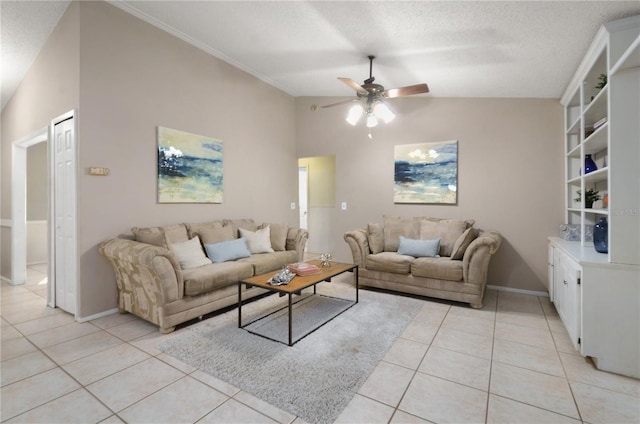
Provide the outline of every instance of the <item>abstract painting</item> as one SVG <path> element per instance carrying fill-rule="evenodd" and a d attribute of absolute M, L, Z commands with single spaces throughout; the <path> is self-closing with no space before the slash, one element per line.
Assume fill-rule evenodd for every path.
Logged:
<path fill-rule="evenodd" d="M 457 204 L 457 176 L 458 150 L 457 141 L 445 141 L 428 143 L 400 145 L 395 145 L 394 203 L 445 204 Z"/>
<path fill-rule="evenodd" d="M 158 131 L 158 203 L 222 203 L 223 197 L 223 144 L 220 140 L 159 126 Z"/>

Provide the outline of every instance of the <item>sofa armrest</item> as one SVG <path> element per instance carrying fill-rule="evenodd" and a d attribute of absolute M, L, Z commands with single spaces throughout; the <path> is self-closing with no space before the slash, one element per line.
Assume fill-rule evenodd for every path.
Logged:
<path fill-rule="evenodd" d="M 173 253 L 168 249 L 131 240 L 117 238 L 101 243 L 99 250 L 102 255 L 109 260 L 113 267 L 115 273 L 118 290 L 118 300 L 120 310 L 130 312 L 145 318 L 159 325 L 158 309 L 168 303 L 183 298 L 184 284 L 180 267 Z"/>
<path fill-rule="evenodd" d="M 298 262 L 304 262 L 304 252 L 307 240 L 308 240 L 308 232 L 306 229 L 296 228 L 290 228 L 287 233 L 286 246 L 286 250 L 294 250 L 297 252 Z"/>
<path fill-rule="evenodd" d="M 463 262 L 463 278 L 465 282 L 480 285 L 484 291 L 490 258 L 499 248 L 501 244 L 502 238 L 501 233 L 494 231 L 487 231 L 481 233 L 469 246 L 464 253 Z"/>
<path fill-rule="evenodd" d="M 351 249 L 354 264 L 364 268 L 365 264 L 365 260 L 370 251 L 367 235 L 367 230 L 364 228 L 354 230 L 344 233 L 344 239 Z"/>

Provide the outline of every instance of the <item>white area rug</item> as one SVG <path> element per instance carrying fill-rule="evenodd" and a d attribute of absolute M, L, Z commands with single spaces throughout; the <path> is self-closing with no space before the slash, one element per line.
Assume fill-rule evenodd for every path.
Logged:
<path fill-rule="evenodd" d="M 292 308 L 292 339 L 294 343 L 307 336 L 321 326 L 354 305 L 353 301 L 319 295 L 307 295 L 301 299 L 296 296 Z M 257 320 L 247 325 L 243 320 L 244 329 L 252 333 L 277 341 L 288 344 L 288 307 L 284 307 L 263 318 Z"/>
<path fill-rule="evenodd" d="M 360 302 L 336 317 L 291 347 L 250 333 L 237 327 L 237 309 L 209 320 L 184 333 L 171 338 L 158 347 L 161 351 L 233 385 L 271 404 L 300 417 L 310 423 L 333 423 L 424 303 L 416 299 L 364 290 L 360 290 Z M 243 307 L 243 322 L 245 313 L 259 313 L 280 308 L 287 302 L 286 297 L 271 296 Z M 354 287 L 336 283 L 318 285 L 318 292 L 336 297 L 355 298 Z M 305 318 L 294 314 L 294 323 Z"/>

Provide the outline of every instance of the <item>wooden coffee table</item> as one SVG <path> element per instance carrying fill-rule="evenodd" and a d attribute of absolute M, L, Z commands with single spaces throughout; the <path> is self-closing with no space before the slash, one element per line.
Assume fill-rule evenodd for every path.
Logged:
<path fill-rule="evenodd" d="M 242 325 L 242 307 L 243 303 L 241 286 L 244 284 L 247 288 L 254 287 L 259 287 L 277 293 L 281 296 L 288 295 L 288 346 L 294 345 L 292 338 L 292 306 L 293 302 L 292 298 L 294 294 L 300 295 L 303 290 L 313 286 L 313 293 L 316 294 L 316 285 L 322 282 L 330 282 L 331 278 L 348 271 L 353 271 L 355 275 L 355 303 L 339 313 L 342 313 L 347 309 L 359 302 L 358 287 L 358 265 L 334 262 L 331 262 L 331 267 L 321 267 L 320 262 L 316 260 L 307 261 L 320 267 L 320 272 L 306 276 L 296 276 L 286 285 L 274 286 L 267 281 L 278 271 L 274 271 L 246 279 L 238 282 L 238 327 L 243 328 L 250 324 Z M 303 337 L 314 331 L 332 319 L 332 318 L 321 323 L 312 330 L 304 335 Z"/>

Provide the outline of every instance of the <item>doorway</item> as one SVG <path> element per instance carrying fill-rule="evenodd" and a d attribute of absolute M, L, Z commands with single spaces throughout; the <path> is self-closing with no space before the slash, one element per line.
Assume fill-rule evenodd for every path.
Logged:
<path fill-rule="evenodd" d="M 38 145 L 48 146 L 48 128 L 42 128 L 34 133 L 16 141 L 13 145 L 12 158 L 12 225 L 11 248 L 12 255 L 11 272 L 11 283 L 15 285 L 25 284 L 27 275 L 27 251 L 29 236 L 33 236 L 33 228 L 28 229 L 27 220 L 27 207 L 28 201 L 27 197 L 28 177 L 28 150 L 38 149 Z M 48 194 L 46 204 L 45 209 L 48 209 Z M 45 193 L 49 192 L 45 188 Z M 42 237 L 41 233 L 38 238 Z"/>
<path fill-rule="evenodd" d="M 299 189 L 300 223 L 302 229 L 304 224 L 309 233 L 309 237 L 306 250 L 315 254 L 330 253 L 334 250 L 334 226 L 336 211 L 336 202 L 335 155 L 302 158 L 298 159 L 299 177 Z"/>
<path fill-rule="evenodd" d="M 77 288 L 78 284 L 77 229 L 76 203 L 77 189 L 77 159 L 75 111 L 71 111 L 51 120 L 51 126 L 40 130 L 13 143 L 12 156 L 12 183 L 11 284 L 25 284 L 27 275 L 27 246 L 28 242 L 27 219 L 27 182 L 28 168 L 27 164 L 28 148 L 43 142 L 47 144 L 46 199 L 46 275 L 47 285 L 46 294 L 48 306 L 60 308 L 74 315 L 78 312 Z M 39 266 L 40 272 L 45 268 Z M 40 233 L 39 238 L 45 237 Z"/>

